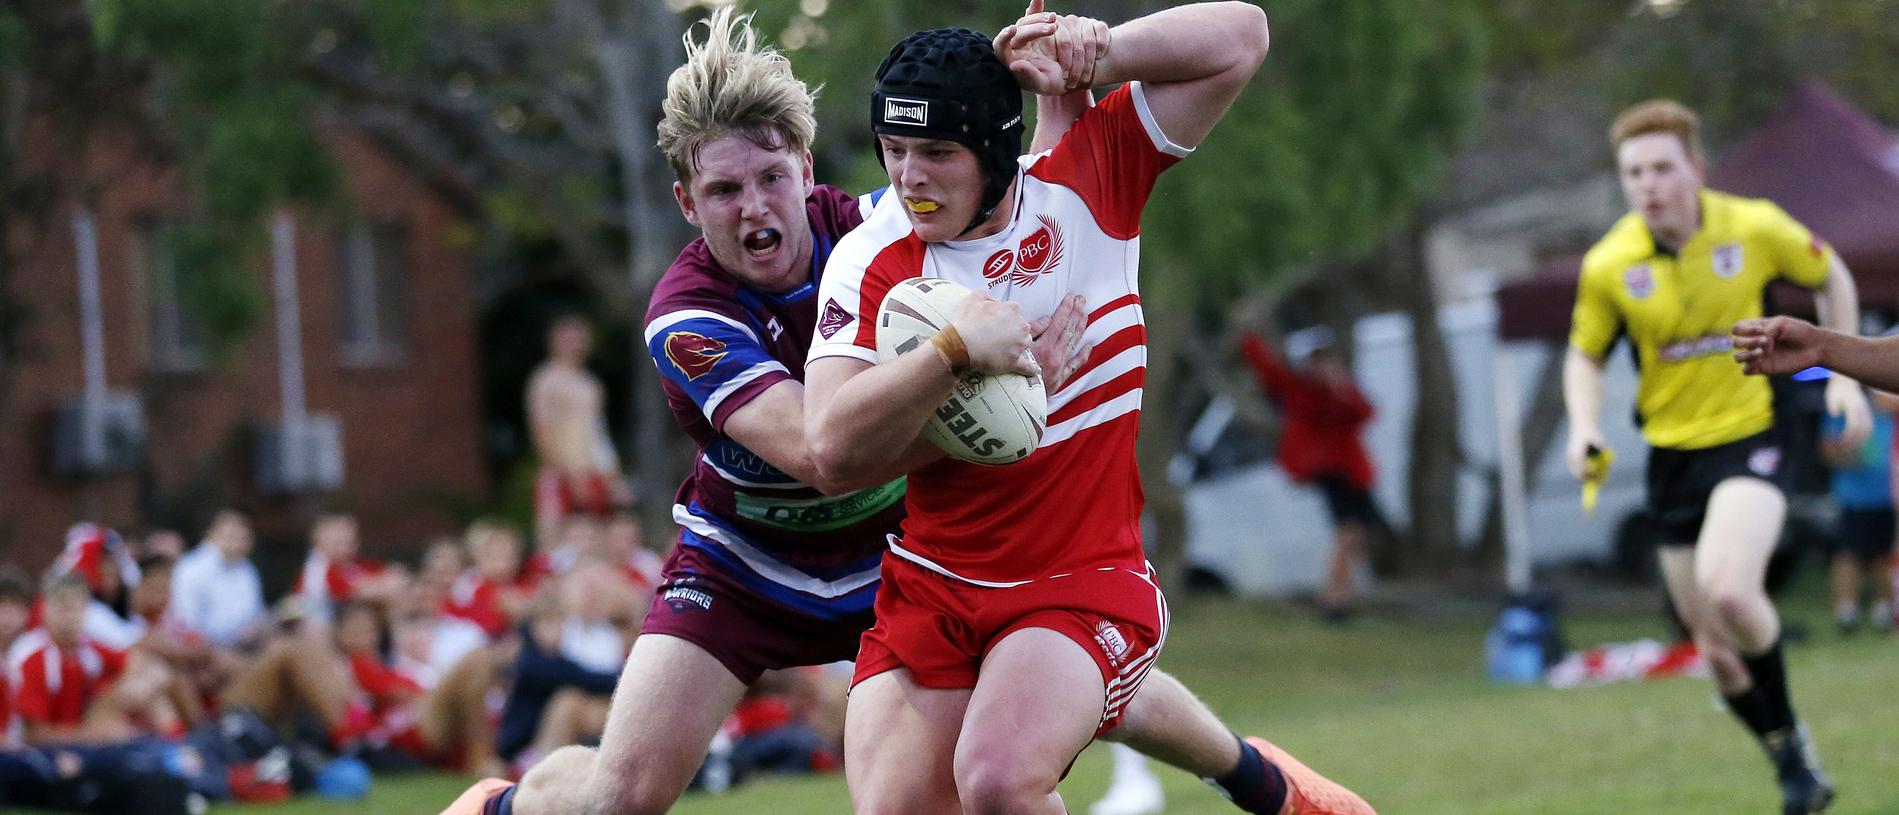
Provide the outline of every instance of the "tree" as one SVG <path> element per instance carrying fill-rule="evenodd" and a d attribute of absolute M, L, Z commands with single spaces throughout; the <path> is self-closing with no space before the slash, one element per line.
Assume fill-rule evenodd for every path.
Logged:
<path fill-rule="evenodd" d="M 1311 0 L 1273 5 L 1274 46 L 1260 78 L 1199 153 L 1162 182 L 1146 233 L 1149 264 L 1174 273 L 1148 276 L 1150 296 L 1182 298 L 1203 312 L 1247 289 L 1296 269 L 1342 271 L 1369 257 L 1387 272 L 1372 284 L 1395 291 L 1413 318 L 1420 396 L 1411 457 L 1411 566 L 1439 562 L 1455 541 L 1454 502 L 1443 498 L 1458 460 L 1455 405 L 1448 360 L 1435 321 L 1435 304 L 1421 259 L 1407 238 L 1421 229 L 1420 206 L 1435 188 L 1456 140 L 1476 114 L 1477 80 L 1486 41 L 1478 19 L 1466 4 L 1399 0 Z"/>
<path fill-rule="evenodd" d="M 633 0 L 429 0 L 412 3 L 336 0 L 229 4 L 218 0 L 103 0 L 87 3 L 23 0 L 0 11 L 0 160 L 0 225 L 47 219 L 51 200 L 86 200 L 87 190 L 52 190 L 57 173 L 27 170 L 14 160 L 34 123 L 50 123 L 72 156 L 106 134 L 131 138 L 151 156 L 181 168 L 193 210 L 182 235 L 192 275 L 184 284 L 187 302 L 225 348 L 255 327 L 263 299 L 254 273 L 266 213 L 288 205 L 327 211 L 340 205 L 324 130 L 341 125 L 368 134 L 430 183 L 474 222 L 494 269 L 543 246 L 608 299 L 615 317 L 637 323 L 652 283 L 690 234 L 664 195 L 673 178 L 649 146 L 663 78 L 679 57 L 680 16 L 662 4 Z M 649 497 L 668 495 L 685 463 L 651 369 L 641 364 L 635 449 Z M 21 352 L 11 341 L 20 318 L 0 296 L 0 377 Z M 10 265 L 14 230 L 0 228 L 0 276 Z M 650 501 L 656 524 L 669 524 L 665 501 Z"/>

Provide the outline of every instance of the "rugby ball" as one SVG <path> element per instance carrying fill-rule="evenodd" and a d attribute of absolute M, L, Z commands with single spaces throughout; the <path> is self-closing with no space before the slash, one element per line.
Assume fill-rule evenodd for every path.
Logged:
<path fill-rule="evenodd" d="M 924 426 L 923 435 L 953 458 L 980 464 L 997 465 L 1019 462 L 1035 450 L 1045 429 L 1047 402 L 1041 378 L 1009 373 L 997 374 L 966 373 Z M 959 304 L 972 292 L 960 284 L 937 278 L 912 278 L 893 285 L 880 307 L 875 330 L 880 363 L 912 352 L 933 353 L 928 340 L 949 323 Z"/>

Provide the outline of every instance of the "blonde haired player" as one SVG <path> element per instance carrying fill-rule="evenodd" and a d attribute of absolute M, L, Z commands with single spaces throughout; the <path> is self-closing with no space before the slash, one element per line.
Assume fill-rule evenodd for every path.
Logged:
<path fill-rule="evenodd" d="M 1706 190 L 1698 118 L 1676 101 L 1655 100 L 1632 107 L 1617 118 L 1610 133 L 1624 195 L 1632 211 L 1615 224 L 1584 258 L 1564 372 L 1564 391 L 1571 429 L 1565 458 L 1574 475 L 1585 477 L 1591 449 L 1607 449 L 1599 423 L 1603 405 L 1603 362 L 1619 335 L 1630 337 L 1639 358 L 1640 380 L 1636 406 L 1650 450 L 1647 479 L 1649 509 L 1664 530 L 1660 558 L 1668 590 L 1706 659 L 1730 711 L 1761 741 L 1775 766 L 1788 815 L 1821 811 L 1832 801 L 1833 787 L 1811 749 L 1810 735 L 1793 712 L 1780 643 L 1780 619 L 1764 588 L 1765 568 L 1779 538 L 1786 505 L 1782 492 L 1783 458 L 1767 382 L 1747 376 L 1732 358 L 1731 329 L 1739 322 L 1761 317 L 1765 285 L 1780 278 L 1814 289 L 1822 322 L 1848 332 L 1858 321 L 1857 294 L 1850 275 L 1831 248 L 1773 204 Z M 1864 436 L 1871 420 L 1859 384 L 1838 375 L 1827 384 L 1827 410 L 1844 416 L 1850 443 Z"/>
<path fill-rule="evenodd" d="M 811 95 L 780 54 L 759 44 L 746 19 L 727 7 L 713 13 L 704 42 L 687 37 L 688 60 L 670 80 L 659 144 L 680 177 L 674 190 L 683 215 L 703 231 L 661 279 L 647 316 L 647 343 L 679 422 L 702 450 L 674 512 L 682 528 L 647 620 L 623 671 L 600 749 L 558 749 L 532 768 L 517 787 L 495 779 L 477 783 L 447 810 L 456 814 L 649 813 L 668 809 L 693 777 L 717 728 L 762 670 L 851 659 L 868 625 L 885 540 L 902 515 L 902 472 L 942 455 L 924 442 L 882 467 L 831 479 L 818 472 L 803 433 L 803 387 L 797 377 L 820 321 L 817 278 L 838 239 L 859 223 L 877 194 L 858 199 L 813 182 L 810 171 Z M 1251 746 L 1240 742 L 1178 682 L 1156 671 L 1125 712 L 1127 738 L 1161 759 L 1217 781 L 1251 812 L 1331 812 L 1291 805 L 1304 799 L 1280 786 L 1282 803 L 1265 810 L 1245 803 L 1280 776 Z M 985 47 L 1019 49 L 1044 39 L 1063 44 L 1073 61 L 1093 59 L 1107 29 L 1097 23 L 1041 13 L 1033 12 Z M 1081 300 L 1067 297 L 1038 331 L 1037 354 L 1059 385 L 1063 369 L 1079 363 Z M 1064 128 L 1090 100 L 1086 93 L 1042 100 L 1038 127 Z"/>

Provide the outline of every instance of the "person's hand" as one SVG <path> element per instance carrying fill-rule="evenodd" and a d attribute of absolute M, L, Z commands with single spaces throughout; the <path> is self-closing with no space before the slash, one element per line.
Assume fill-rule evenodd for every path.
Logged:
<path fill-rule="evenodd" d="M 966 349 L 970 369 L 981 373 L 1016 373 L 1028 376 L 1040 375 L 1041 370 L 1030 350 L 1032 339 L 1028 322 L 1022 316 L 1020 304 L 996 300 L 984 292 L 976 291 L 959 304 L 951 324 Z"/>
<path fill-rule="evenodd" d="M 1607 449 L 1608 445 L 1598 428 L 1573 428 L 1570 433 L 1565 450 L 1565 461 L 1571 474 L 1580 481 L 1586 480 L 1590 448 Z"/>
<path fill-rule="evenodd" d="M 1847 377 L 1835 374 L 1828 381 L 1825 392 L 1825 401 L 1828 414 L 1843 418 L 1843 426 L 1838 435 L 1838 442 L 1848 450 L 1858 450 L 1872 430 L 1872 420 L 1870 406 L 1863 390 L 1859 383 Z"/>
<path fill-rule="evenodd" d="M 1107 53 L 1110 37 L 1108 26 L 1102 21 L 1074 15 L 1060 15 L 1043 10 L 1043 0 L 1032 0 L 1021 19 L 998 33 L 993 42 L 997 55 L 1009 68 L 1023 89 L 1040 95 L 1059 96 L 1074 90 L 1092 87 L 1098 60 Z"/>
<path fill-rule="evenodd" d="M 1044 375 L 1045 392 L 1051 394 L 1059 390 L 1087 359 L 1093 348 L 1092 344 L 1083 344 L 1086 322 L 1085 299 L 1079 294 L 1066 295 L 1054 314 L 1034 321 L 1029 328 L 1035 338 L 1031 350 Z"/>
<path fill-rule="evenodd" d="M 1784 316 L 1747 320 L 1736 324 L 1731 332 L 1735 360 L 1743 365 L 1745 373 L 1760 375 L 1790 374 L 1821 364 L 1822 349 L 1827 336 L 1824 330 L 1804 321 Z"/>

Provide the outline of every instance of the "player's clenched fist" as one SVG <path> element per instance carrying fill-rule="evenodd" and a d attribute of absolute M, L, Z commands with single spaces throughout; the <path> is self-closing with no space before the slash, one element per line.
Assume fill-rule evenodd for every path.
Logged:
<path fill-rule="evenodd" d="M 965 346 L 970 370 L 988 373 L 1018 373 L 1031 376 L 1039 375 L 1040 369 L 1029 351 L 1032 340 L 1029 323 L 1023 318 L 1020 303 L 999 301 L 982 292 L 974 292 L 958 306 L 950 324 Z"/>

